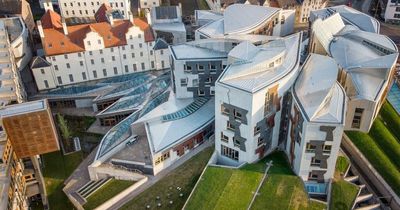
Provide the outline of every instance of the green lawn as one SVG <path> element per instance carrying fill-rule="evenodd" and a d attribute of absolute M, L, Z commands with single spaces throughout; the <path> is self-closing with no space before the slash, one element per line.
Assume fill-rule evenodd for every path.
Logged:
<path fill-rule="evenodd" d="M 359 190 L 359 188 L 355 185 L 343 180 L 339 180 L 332 183 L 331 201 L 330 206 L 330 210 L 336 210 L 351 209 L 351 208 Z"/>
<path fill-rule="evenodd" d="M 129 181 L 113 179 L 109 181 L 87 198 L 87 203 L 85 203 L 83 207 L 86 209 L 84 210 L 90 210 L 95 208 L 99 206 L 105 202 L 121 192 L 131 186 L 135 182 Z"/>
<path fill-rule="evenodd" d="M 82 160 L 82 153 L 80 152 L 75 153 L 65 156 L 61 155 L 61 151 L 57 151 L 43 155 L 44 166 L 43 173 L 48 196 L 50 208 L 60 210 L 71 210 L 73 207 L 66 196 L 62 190 L 64 186 L 63 182 L 74 170 L 79 164 Z"/>
<path fill-rule="evenodd" d="M 369 134 L 375 142 L 387 156 L 397 168 L 399 171 L 400 169 L 400 160 L 399 162 L 400 154 L 400 144 L 394 135 L 388 129 L 382 121 L 381 119 L 377 118 L 374 122 L 373 126 L 370 130 Z"/>
<path fill-rule="evenodd" d="M 386 125 L 398 140 L 400 140 L 400 118 L 398 114 L 389 102 L 386 101 L 382 106 L 381 110 L 380 111 L 380 115 L 382 118 L 385 123 L 386 121 Z"/>
<path fill-rule="evenodd" d="M 282 152 L 275 152 L 262 160 L 254 164 L 248 164 L 239 169 L 232 169 L 216 167 L 208 167 L 187 206 L 186 210 L 192 210 L 203 209 L 208 210 L 231 209 L 236 210 L 247 209 L 265 170 L 266 163 L 273 159 L 273 166 L 269 169 L 268 176 L 261 188 L 251 208 L 256 210 L 273 209 L 279 210 L 283 209 L 310 210 L 317 210 L 326 209 L 326 205 L 318 202 L 309 200 L 303 184 L 300 178 L 294 175 L 287 161 L 286 155 Z"/>
<path fill-rule="evenodd" d="M 349 161 L 346 157 L 342 156 L 338 156 L 336 163 L 336 171 L 338 172 L 339 176 L 345 173 L 350 164 Z"/>
<path fill-rule="evenodd" d="M 253 204 L 251 209 L 256 210 L 262 210 L 266 209 L 271 210 L 279 210 L 283 209 L 294 210 L 317 210 L 326 209 L 326 205 L 322 203 L 310 200 L 309 200 L 302 181 L 299 177 L 295 176 L 290 167 L 287 161 L 286 155 L 282 152 L 278 152 L 272 154 L 261 162 L 269 162 L 269 160 L 273 160 L 273 164 L 268 173 L 268 177 L 263 184 L 255 201 Z"/>
<path fill-rule="evenodd" d="M 376 143 L 371 137 L 370 135 L 361 132 L 353 131 L 345 132 L 351 140 L 356 146 L 364 155 L 374 167 L 382 176 L 386 181 L 399 196 L 400 194 L 400 172 L 388 157 L 385 153 Z"/>
<path fill-rule="evenodd" d="M 206 165 L 214 149 L 213 147 L 210 147 L 196 155 L 179 167 L 171 172 L 165 177 L 136 197 L 121 208 L 122 209 L 130 210 L 135 209 L 146 209 L 146 205 L 150 205 L 150 209 L 164 210 L 177 209 L 181 209 L 199 177 L 202 171 Z M 157 207 L 157 203 L 162 203 L 162 207 Z M 159 195 L 160 199 L 158 202 L 155 198 Z M 177 187 L 183 188 L 178 192 Z M 172 200 L 174 204 L 168 204 Z M 179 197 L 182 192 L 183 196 Z"/>

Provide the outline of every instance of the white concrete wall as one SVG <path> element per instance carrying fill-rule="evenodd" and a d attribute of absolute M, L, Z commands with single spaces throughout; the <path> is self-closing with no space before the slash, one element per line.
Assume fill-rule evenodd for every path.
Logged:
<path fill-rule="evenodd" d="M 94 17 L 95 14 L 100 7 L 103 3 L 109 3 L 109 4 L 113 9 L 117 9 L 121 11 L 126 19 L 128 19 L 128 13 L 126 12 L 130 11 L 130 0 L 58 0 L 61 13 L 61 16 L 65 18 L 78 17 Z"/>
<path fill-rule="evenodd" d="M 398 5 L 395 4 L 397 3 L 391 3 L 391 0 L 388 0 L 388 4 L 387 2 L 385 13 L 384 16 L 385 22 L 392 21 L 394 21 L 398 23 L 400 22 L 400 4 Z M 396 18 L 395 16 L 396 14 Z M 397 10 L 399 11 L 396 11 Z"/>
<path fill-rule="evenodd" d="M 53 75 L 53 71 L 52 66 L 47 66 L 49 67 L 36 68 L 32 68 L 32 72 L 35 79 L 35 82 L 39 90 L 42 90 L 54 88 L 57 86 L 55 82 L 56 81 Z M 47 81 L 48 85 L 48 87 L 45 86 L 45 81 Z M 42 73 L 41 69 L 44 69 L 42 70 L 46 73 Z"/>

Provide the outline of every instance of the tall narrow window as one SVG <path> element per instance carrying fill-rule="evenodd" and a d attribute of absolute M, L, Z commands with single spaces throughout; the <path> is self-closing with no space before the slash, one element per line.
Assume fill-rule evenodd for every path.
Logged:
<path fill-rule="evenodd" d="M 362 108 L 356 108 L 355 110 L 353 119 L 352 124 L 352 128 L 360 128 L 362 117 L 362 113 L 363 115 L 364 109 Z"/>

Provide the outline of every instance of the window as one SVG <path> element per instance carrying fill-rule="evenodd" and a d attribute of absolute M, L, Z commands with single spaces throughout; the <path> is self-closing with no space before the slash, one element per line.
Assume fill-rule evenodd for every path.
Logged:
<path fill-rule="evenodd" d="M 139 43 L 139 48 L 142 48 L 142 43 Z M 139 37 L 140 39 L 140 35 L 139 33 Z"/>
<path fill-rule="evenodd" d="M 233 137 L 234 146 L 239 147 L 240 147 L 241 143 L 237 138 Z"/>
<path fill-rule="evenodd" d="M 107 77 L 105 76 L 107 76 L 107 72 L 106 69 L 103 69 L 103 76 Z"/>
<path fill-rule="evenodd" d="M 79 7 L 80 5 L 81 7 L 80 2 L 77 3 Z"/>
<path fill-rule="evenodd" d="M 216 70 L 216 66 L 214 64 L 210 64 L 210 70 Z"/>
<path fill-rule="evenodd" d="M 332 145 L 324 145 L 323 150 L 324 153 L 330 153 L 332 148 Z"/>
<path fill-rule="evenodd" d="M 165 67 L 164 61 L 161 61 L 161 68 L 164 69 Z"/>
<path fill-rule="evenodd" d="M 66 54 L 64 54 L 64 58 L 67 59 L 68 59 L 68 55 Z"/>
<path fill-rule="evenodd" d="M 82 65 L 83 67 L 83 61 L 79 61 L 81 67 Z"/>
<path fill-rule="evenodd" d="M 192 69 L 192 67 L 185 64 L 184 65 L 184 71 L 190 72 Z"/>
<path fill-rule="evenodd" d="M 128 65 L 125 65 L 124 68 L 126 73 L 128 73 L 129 69 L 128 70 Z"/>
<path fill-rule="evenodd" d="M 81 57 L 82 56 L 80 52 L 78 53 L 78 57 Z"/>
<path fill-rule="evenodd" d="M 400 7 L 396 7 L 396 12 L 400 12 Z"/>
<path fill-rule="evenodd" d="M 221 113 L 227 115 L 229 115 L 229 109 L 227 108 L 222 104 L 221 107 Z"/>
<path fill-rule="evenodd" d="M 125 46 L 120 47 L 123 49 L 121 50 L 125 50 Z"/>
<path fill-rule="evenodd" d="M 91 59 L 91 64 L 94 65 L 95 63 L 94 64 L 94 59 Z"/>
<path fill-rule="evenodd" d="M 49 88 L 49 85 L 47 80 L 44 80 L 44 82 L 45 88 Z"/>
<path fill-rule="evenodd" d="M 263 137 L 259 137 L 257 141 L 257 147 L 258 147 L 264 144 L 265 142 Z"/>
<path fill-rule="evenodd" d="M 322 160 L 317 159 L 314 157 L 311 158 L 311 163 L 310 164 L 311 166 L 315 166 L 320 167 L 321 161 Z"/>
<path fill-rule="evenodd" d="M 59 75 L 57 78 L 59 84 L 62 84 L 62 79 Z"/>
<path fill-rule="evenodd" d="M 87 79 L 86 74 L 85 72 L 82 72 L 82 79 L 85 80 Z"/>
<path fill-rule="evenodd" d="M 154 61 L 151 61 L 151 68 L 154 69 L 155 67 Z"/>
<path fill-rule="evenodd" d="M 133 70 L 136 71 L 137 71 L 137 68 L 136 64 L 133 64 Z"/>
<path fill-rule="evenodd" d="M 70 64 L 68 63 L 67 62 L 66 66 L 69 70 L 70 67 Z"/>
<path fill-rule="evenodd" d="M 70 82 L 74 82 L 73 75 L 71 74 L 69 74 L 69 78 Z"/>
<path fill-rule="evenodd" d="M 221 132 L 221 141 L 228 143 L 229 139 L 230 138 L 222 133 L 224 132 Z"/>
<path fill-rule="evenodd" d="M 109 49 L 111 50 L 109 51 L 114 52 L 114 49 L 112 48 Z"/>
<path fill-rule="evenodd" d="M 259 132 L 260 134 L 261 128 L 259 126 L 255 126 L 254 129 L 254 136 L 258 134 Z"/>
<path fill-rule="evenodd" d="M 135 53 L 131 53 L 132 58 L 135 58 Z"/>
<path fill-rule="evenodd" d="M 101 44 L 101 40 L 99 38 L 98 43 L 99 44 Z"/>
<path fill-rule="evenodd" d="M 90 46 L 91 46 L 91 42 L 89 41 L 87 41 L 87 45 Z"/>
<path fill-rule="evenodd" d="M 52 44 L 51 43 L 47 46 L 50 48 L 52 48 Z"/>
<path fill-rule="evenodd" d="M 92 56 L 93 54 L 93 52 L 91 51 L 89 51 L 89 55 Z"/>
<path fill-rule="evenodd" d="M 274 62 L 273 62 L 269 64 L 269 68 L 275 67 L 274 66 Z"/>
<path fill-rule="evenodd" d="M 227 130 L 231 130 L 234 131 L 235 129 L 234 125 L 232 125 L 228 120 L 227 122 Z"/>
<path fill-rule="evenodd" d="M 160 50 L 160 54 L 163 55 L 163 50 Z"/>
<path fill-rule="evenodd" d="M 93 77 L 96 78 L 97 78 L 97 73 L 94 69 L 93 73 Z"/>
<path fill-rule="evenodd" d="M 360 108 L 356 108 L 355 110 L 353 119 L 352 124 L 352 128 L 360 128 L 362 117 L 362 116 L 364 109 Z"/>
<path fill-rule="evenodd" d="M 54 65 L 54 69 L 57 70 L 59 70 L 57 65 Z"/>
<path fill-rule="evenodd" d="M 141 34 L 138 34 L 138 38 L 141 38 Z M 142 47 L 142 44 L 139 44 L 140 47 Z"/>
<path fill-rule="evenodd" d="M 180 79 L 181 86 L 183 87 L 187 86 L 187 80 L 188 82 L 187 78 L 183 79 Z"/>
<path fill-rule="evenodd" d="M 200 90 L 199 88 L 198 92 L 198 96 L 204 96 L 205 94 L 204 90 Z"/>
<path fill-rule="evenodd" d="M 123 54 L 123 59 L 126 59 L 126 54 Z"/>
<path fill-rule="evenodd" d="M 101 57 L 101 63 L 104 63 L 105 62 L 103 57 L 102 59 Z"/>
<path fill-rule="evenodd" d="M 314 153 L 316 148 L 316 146 L 309 143 L 307 143 L 306 148 L 306 152 L 309 153 Z"/>
<path fill-rule="evenodd" d="M 170 152 L 169 151 L 163 154 L 155 160 L 155 165 L 156 165 L 164 161 L 170 157 Z"/>
<path fill-rule="evenodd" d="M 209 84 L 212 83 L 212 77 L 208 77 L 208 79 L 207 77 L 205 83 Z"/>
<path fill-rule="evenodd" d="M 230 148 L 223 145 L 221 145 L 221 155 L 222 155 L 231 159 L 238 160 L 239 160 L 239 152 L 235 150 Z"/>
<path fill-rule="evenodd" d="M 153 50 L 150 50 L 150 55 L 153 55 Z"/>
<path fill-rule="evenodd" d="M 311 180 L 309 181 L 313 180 L 317 180 L 318 178 L 318 174 L 314 173 L 316 172 L 311 171 L 309 174 L 308 180 Z"/>
<path fill-rule="evenodd" d="M 271 112 L 272 106 L 272 102 L 271 97 L 268 91 L 265 95 L 264 113 L 264 116 L 266 116 Z"/>
<path fill-rule="evenodd" d="M 204 66 L 202 65 L 198 65 L 198 71 L 204 71 Z"/>
<path fill-rule="evenodd" d="M 140 52 L 140 56 L 143 57 L 143 52 Z"/>
<path fill-rule="evenodd" d="M 112 61 L 115 61 L 115 56 L 112 56 Z"/>
<path fill-rule="evenodd" d="M 117 75 L 118 74 L 117 67 L 115 67 L 113 68 L 114 72 L 114 75 Z"/>
<path fill-rule="evenodd" d="M 40 69 L 41 73 L 41 74 L 45 74 L 45 73 L 44 69 Z"/>
<path fill-rule="evenodd" d="M 141 66 L 142 70 L 145 70 L 145 63 L 141 63 Z"/>
<path fill-rule="evenodd" d="M 235 110 L 237 109 L 234 109 L 234 118 L 240 120 L 242 118 L 242 114 L 239 112 Z"/>
<path fill-rule="evenodd" d="M 215 91 L 210 89 L 210 95 L 215 95 Z"/>
<path fill-rule="evenodd" d="M 101 50 L 99 50 L 100 54 L 103 54 L 103 50 L 99 49 Z"/>

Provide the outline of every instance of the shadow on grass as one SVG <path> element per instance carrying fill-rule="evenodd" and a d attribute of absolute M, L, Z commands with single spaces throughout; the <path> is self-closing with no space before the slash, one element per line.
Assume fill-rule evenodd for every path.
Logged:
<path fill-rule="evenodd" d="M 275 151 L 256 163 L 251 164 L 247 164 L 240 169 L 242 170 L 251 171 L 264 173 L 264 172 L 266 168 L 266 163 L 267 163 L 272 160 L 273 161 L 273 165 L 270 169 L 268 173 L 269 174 L 291 175 L 295 175 L 294 174 L 288 162 L 287 157 L 285 153 L 281 151 Z"/>

